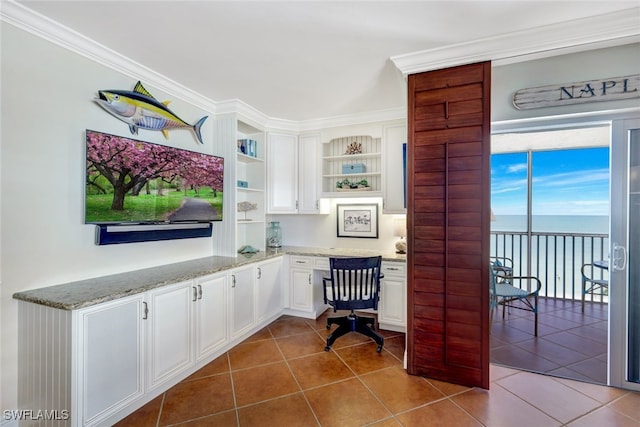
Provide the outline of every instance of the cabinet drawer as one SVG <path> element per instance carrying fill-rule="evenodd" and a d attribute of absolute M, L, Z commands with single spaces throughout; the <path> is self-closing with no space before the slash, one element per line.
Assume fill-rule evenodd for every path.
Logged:
<path fill-rule="evenodd" d="M 405 276 L 406 272 L 406 264 L 398 262 L 388 262 L 386 263 L 382 263 L 381 268 L 382 273 L 386 276 Z"/>
<path fill-rule="evenodd" d="M 321 270 L 329 271 L 330 267 L 329 258 L 323 257 L 319 257 L 314 259 L 314 269 Z"/>
<path fill-rule="evenodd" d="M 313 266 L 313 258 L 309 257 L 296 256 L 292 256 L 290 260 L 290 267 L 305 267 L 312 268 Z"/>

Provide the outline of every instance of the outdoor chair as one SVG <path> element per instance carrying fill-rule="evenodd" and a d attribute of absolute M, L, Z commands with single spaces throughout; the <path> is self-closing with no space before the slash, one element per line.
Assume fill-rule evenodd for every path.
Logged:
<path fill-rule="evenodd" d="M 582 311 L 584 314 L 585 298 L 587 294 L 600 296 L 602 301 L 603 297 L 608 295 L 608 280 L 602 277 L 602 273 L 600 278 L 596 278 L 594 268 L 599 268 L 602 272 L 602 268 L 597 266 L 592 263 L 588 263 L 581 266 L 582 285 Z"/>
<path fill-rule="evenodd" d="M 491 259 L 490 264 L 490 298 L 491 320 L 493 322 L 493 313 L 498 306 L 502 304 L 502 315 L 504 320 L 506 308 L 512 308 L 534 312 L 534 335 L 538 337 L 538 298 L 541 287 L 541 282 L 537 277 L 531 276 L 513 276 L 513 265 L 505 266 L 504 263 L 496 259 Z"/>

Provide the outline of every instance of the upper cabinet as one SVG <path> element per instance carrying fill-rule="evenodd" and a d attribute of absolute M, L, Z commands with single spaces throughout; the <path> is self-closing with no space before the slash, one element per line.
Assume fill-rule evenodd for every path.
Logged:
<path fill-rule="evenodd" d="M 266 204 L 265 189 L 266 172 L 265 167 L 265 133 L 238 120 L 237 134 L 236 173 L 236 240 L 237 250 L 240 250 L 243 246 L 248 245 L 260 250 L 264 250 L 266 242 L 265 208 Z"/>
<path fill-rule="evenodd" d="M 383 127 L 383 161 L 382 165 L 383 199 L 383 213 L 388 214 L 406 214 L 406 154 L 407 130 L 406 124 L 397 124 Z"/>
<path fill-rule="evenodd" d="M 303 134 L 299 136 L 282 133 L 269 133 L 267 137 L 267 214 L 316 214 L 320 212 L 319 187 L 318 181 L 319 147 L 319 134 Z"/>
<path fill-rule="evenodd" d="M 339 137 L 322 144 L 322 196 L 327 197 L 352 197 L 356 196 L 377 197 L 382 196 L 382 139 L 366 135 Z"/>

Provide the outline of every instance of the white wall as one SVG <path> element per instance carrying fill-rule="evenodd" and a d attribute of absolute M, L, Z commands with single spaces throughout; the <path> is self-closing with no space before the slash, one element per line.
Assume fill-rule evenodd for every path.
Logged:
<path fill-rule="evenodd" d="M 395 251 L 395 243 L 399 238 L 393 235 L 393 219 L 405 217 L 402 215 L 390 215 L 382 213 L 382 198 L 342 198 L 327 200 L 329 213 L 325 215 L 270 215 L 268 221 L 280 221 L 283 237 L 283 245 L 288 246 L 307 246 L 327 248 L 349 248 L 385 251 Z M 337 237 L 337 223 L 336 204 L 367 203 L 378 204 L 378 238 L 359 238 Z"/>
<path fill-rule="evenodd" d="M 11 298 L 15 292 L 87 278 L 213 255 L 212 238 L 204 238 L 105 246 L 95 246 L 93 225 L 83 225 L 84 165 L 84 132 L 86 128 L 124 136 L 131 136 L 127 125 L 106 113 L 91 100 L 99 89 L 133 89 L 135 80 L 3 23 L 1 30 L 2 65 L 1 74 L 2 99 L 1 134 L 1 248 L 1 316 L 2 349 L 0 370 L 2 384 L 0 406 L 1 410 L 17 408 L 17 303 Z M 198 144 L 189 130 L 173 130 L 168 141 L 158 132 L 140 130 L 138 138 L 202 152 L 215 153 L 213 138 L 213 119 L 209 118 L 203 128 L 204 145 Z M 190 124 L 208 113 L 148 87 L 149 91 L 161 101 L 172 99 L 171 109 Z"/>
<path fill-rule="evenodd" d="M 601 49 L 500 66 L 493 66 L 492 71 L 492 122 L 532 118 L 544 116 L 612 110 L 638 107 L 640 103 L 639 98 L 616 101 L 596 102 L 569 106 L 518 110 L 513 105 L 513 96 L 517 90 L 542 86 L 626 76 L 640 73 L 640 42 L 606 49 Z"/>

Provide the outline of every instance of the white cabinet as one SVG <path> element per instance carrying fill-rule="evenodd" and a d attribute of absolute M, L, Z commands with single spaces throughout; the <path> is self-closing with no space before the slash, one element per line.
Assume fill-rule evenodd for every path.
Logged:
<path fill-rule="evenodd" d="M 376 138 L 366 135 L 335 138 L 326 143 L 322 143 L 322 196 L 327 197 L 352 197 L 356 196 L 377 197 L 382 196 L 381 137 Z"/>
<path fill-rule="evenodd" d="M 144 394 L 144 388 L 142 363 L 144 344 L 142 322 L 142 295 L 137 295 L 77 311 L 80 352 L 78 367 L 78 392 L 76 396 L 80 402 L 77 414 L 71 414 L 72 419 L 80 419 L 83 425 L 95 423 Z M 61 353 L 47 355 L 54 359 L 65 353 Z M 59 394 L 64 395 L 63 386 L 56 389 Z"/>
<path fill-rule="evenodd" d="M 227 277 L 226 273 L 218 274 L 197 279 L 196 284 L 197 298 L 195 306 L 194 315 L 195 324 L 194 328 L 196 332 L 195 342 L 196 346 L 196 362 L 199 362 L 207 357 L 223 346 L 228 342 L 227 330 L 228 320 L 228 311 L 227 306 L 228 296 Z"/>
<path fill-rule="evenodd" d="M 379 327 L 382 329 L 404 332 L 406 331 L 406 264 L 398 262 L 383 262 L 381 270 L 384 277 L 381 281 L 380 299 L 378 309 L 378 319 Z"/>
<path fill-rule="evenodd" d="M 236 204 L 238 208 L 236 214 L 236 240 L 237 250 L 246 245 L 250 245 L 259 250 L 264 250 L 266 245 L 265 224 L 265 212 L 266 208 L 265 189 L 266 172 L 265 167 L 265 154 L 266 156 L 264 133 L 257 129 L 238 120 L 237 145 L 242 141 L 246 145 L 247 141 L 251 141 L 251 146 L 256 148 L 249 150 L 245 148 L 245 153 L 238 150 L 236 154 L 235 176 L 236 180 Z"/>
<path fill-rule="evenodd" d="M 313 308 L 313 257 L 290 256 L 290 269 L 289 273 L 290 285 L 290 309 L 310 312 Z"/>
<path fill-rule="evenodd" d="M 269 133 L 267 147 L 268 155 L 267 159 L 268 203 L 267 214 L 316 214 L 320 212 L 318 175 L 319 165 L 319 134 L 303 134 L 298 137 L 287 134 Z"/>
<path fill-rule="evenodd" d="M 230 300 L 231 298 L 230 329 L 231 331 L 230 338 L 234 339 L 242 335 L 254 325 L 255 321 L 254 279 L 254 267 L 251 265 L 246 267 L 235 269 L 230 273 L 231 289 Z"/>
<path fill-rule="evenodd" d="M 297 206 L 299 214 L 316 214 L 320 213 L 320 187 L 319 182 L 320 158 L 320 138 L 318 134 L 304 134 L 299 137 L 299 145 L 298 163 L 299 167 L 298 174 L 299 183 L 298 188 L 298 201 Z"/>
<path fill-rule="evenodd" d="M 281 279 L 282 258 L 280 257 L 274 259 L 261 262 L 255 266 L 256 282 L 256 320 L 260 322 L 273 320 L 273 318 L 281 313 L 284 307 L 284 298 L 283 285 Z"/>
<path fill-rule="evenodd" d="M 297 256 L 289 256 L 288 262 L 289 266 L 289 305 L 285 313 L 307 318 L 315 319 L 329 307 L 324 302 L 322 278 L 328 268 L 328 258 L 319 257 Z"/>
<path fill-rule="evenodd" d="M 267 212 L 273 214 L 283 213 L 284 214 L 297 213 L 298 193 L 298 141 L 295 135 L 273 133 L 269 133 L 267 143 L 267 170 L 268 190 L 267 195 L 268 205 Z"/>
<path fill-rule="evenodd" d="M 197 299 L 197 290 L 193 285 L 192 280 L 160 288 L 147 293 L 148 312 L 147 317 L 147 348 L 148 388 L 151 389 L 156 387 L 193 364 L 192 338 L 193 340 L 192 315 L 193 304 Z"/>
<path fill-rule="evenodd" d="M 405 124 L 397 124 L 399 125 L 386 126 L 383 131 L 383 213 L 388 214 L 402 214 L 406 213 L 405 200 L 405 190 L 406 186 L 405 181 L 405 159 L 403 150 L 403 146 L 407 141 L 407 128 Z"/>

